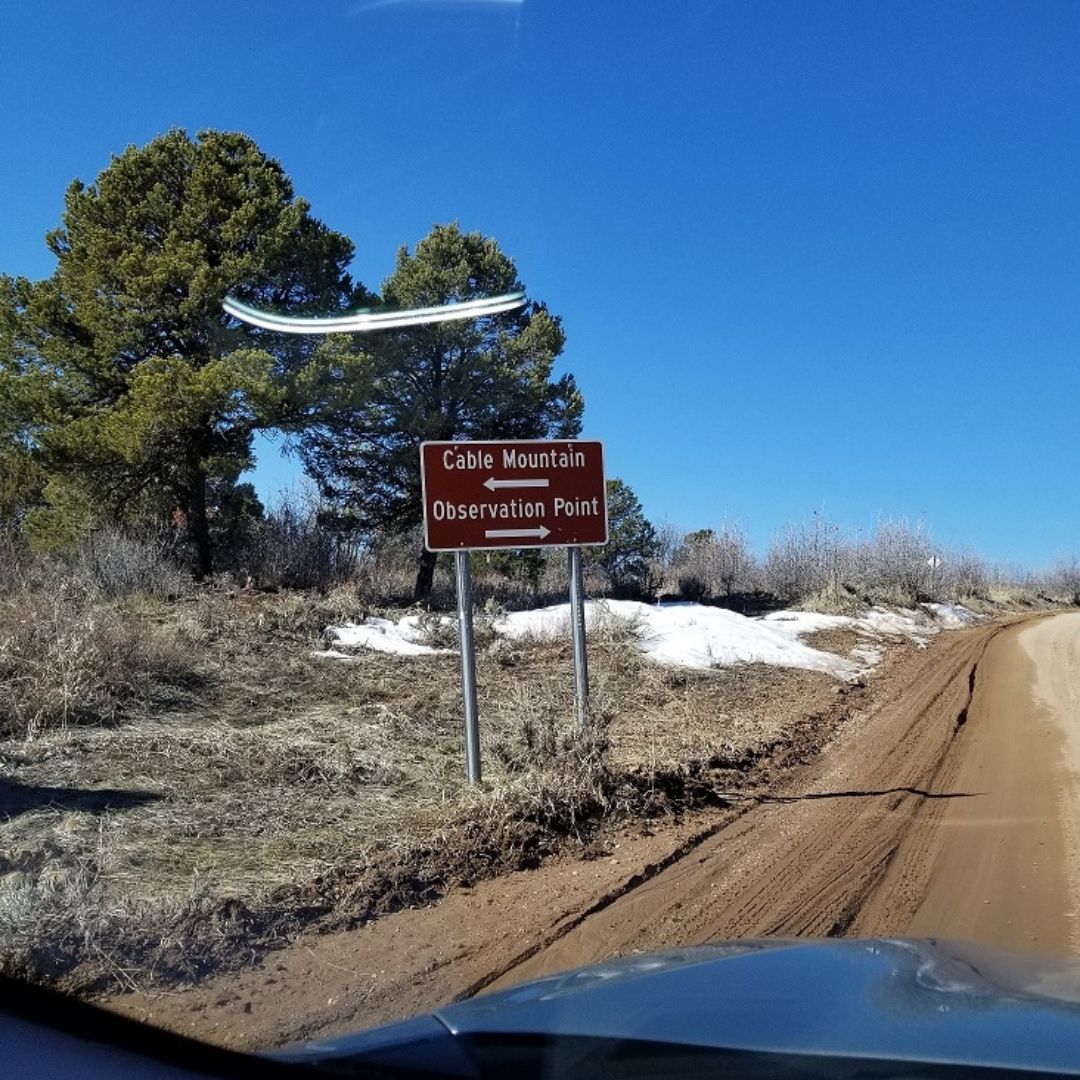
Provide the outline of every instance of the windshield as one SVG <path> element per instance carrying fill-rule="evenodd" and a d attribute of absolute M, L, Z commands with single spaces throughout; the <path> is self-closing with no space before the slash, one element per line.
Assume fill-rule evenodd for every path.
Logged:
<path fill-rule="evenodd" d="M 1076 705 L 1080 675 L 1080 521 L 1075 493 L 1077 7 L 1067 3 L 570 2 L 566 0 L 364 0 L 314 5 L 71 5 L 47 0 L 5 12 L 0 80 L 0 551 L 0 971 L 232 1049 L 258 1049 L 369 1028 L 574 968 L 675 949 L 777 938 L 951 938 L 1061 959 L 1080 948 Z"/>

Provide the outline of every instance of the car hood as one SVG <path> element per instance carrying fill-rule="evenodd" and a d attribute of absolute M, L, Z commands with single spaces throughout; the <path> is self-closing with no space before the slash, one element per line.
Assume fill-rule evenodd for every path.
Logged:
<path fill-rule="evenodd" d="M 750 941 L 631 956 L 548 977 L 444 1007 L 424 1017 L 280 1052 L 280 1056 L 313 1064 L 357 1060 L 398 1060 L 398 1050 L 409 1044 L 438 1045 L 447 1062 L 461 1055 L 461 1075 L 469 1075 L 464 1048 L 479 1039 L 523 1036 L 622 1040 L 772 1054 L 914 1061 L 1080 1074 L 1080 962 L 1023 956 L 970 945 L 932 940 Z"/>

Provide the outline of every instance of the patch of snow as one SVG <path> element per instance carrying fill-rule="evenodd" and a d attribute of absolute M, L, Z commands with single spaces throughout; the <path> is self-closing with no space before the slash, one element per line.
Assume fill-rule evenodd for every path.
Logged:
<path fill-rule="evenodd" d="M 792 610 L 780 610 L 760 617 L 761 622 L 767 623 L 783 633 L 796 637 L 824 630 L 843 628 L 855 628 L 858 622 L 853 617 Z"/>
<path fill-rule="evenodd" d="M 884 655 L 883 651 L 880 647 L 869 645 L 857 645 L 850 650 L 850 656 L 859 661 L 864 665 L 864 670 L 869 671 L 876 667 L 881 661 Z"/>
<path fill-rule="evenodd" d="M 654 609 L 646 631 L 639 636 L 639 647 L 656 662 L 702 669 L 746 663 L 760 663 L 822 671 L 842 679 L 853 679 L 858 673 L 857 665 L 845 658 L 832 653 L 814 649 L 798 640 L 797 633 L 759 619 L 750 618 L 725 609 L 696 605 L 672 605 Z"/>
<path fill-rule="evenodd" d="M 328 628 L 328 632 L 339 646 L 355 648 L 359 647 L 406 656 L 445 654 L 454 651 L 429 646 L 418 641 L 420 634 L 417 616 L 407 616 L 396 622 L 383 618 L 369 617 L 362 623 L 349 623 Z"/>
<path fill-rule="evenodd" d="M 570 632 L 570 611 L 568 603 L 527 611 L 510 613 L 494 623 L 494 630 L 500 636 L 519 641 L 524 640 L 547 641 L 568 636 Z M 592 629 L 596 625 L 590 626 L 588 620 L 589 613 L 587 605 L 586 616 L 587 628 Z"/>
<path fill-rule="evenodd" d="M 798 632 L 794 627 L 780 627 L 724 609 L 688 602 L 677 602 L 653 605 L 636 601 L 586 601 L 585 612 L 587 628 L 622 627 L 633 630 L 639 648 L 657 663 L 706 670 L 713 667 L 756 662 L 828 672 L 838 678 L 849 679 L 858 675 L 857 665 L 834 654 L 813 649 L 797 640 Z M 546 639 L 569 635 L 570 611 L 567 603 L 534 611 L 510 613 L 494 625 L 498 634 L 514 639 Z"/>
<path fill-rule="evenodd" d="M 568 637 L 570 633 L 571 616 L 569 603 L 564 603 L 534 610 L 509 613 L 494 623 L 493 628 L 498 635 L 515 640 L 554 640 Z M 601 600 L 585 602 L 585 618 L 587 631 L 641 628 L 647 623 L 656 606 L 634 601 Z"/>
<path fill-rule="evenodd" d="M 919 611 L 896 610 L 874 607 L 856 620 L 858 628 L 875 635 L 908 637 L 917 644 L 923 645 L 939 630 Z"/>
<path fill-rule="evenodd" d="M 980 621 L 984 618 L 961 604 L 943 603 L 925 603 L 921 606 L 939 623 L 946 628 L 952 629 L 965 627 Z"/>

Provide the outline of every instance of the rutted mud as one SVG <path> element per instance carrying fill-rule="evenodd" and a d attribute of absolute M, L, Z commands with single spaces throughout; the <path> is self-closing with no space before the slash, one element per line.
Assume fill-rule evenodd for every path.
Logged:
<path fill-rule="evenodd" d="M 307 938 L 251 970 L 200 989 L 131 1008 L 153 1021 L 236 1045 L 256 1046 L 356 1028 L 432 1007 L 444 1001 L 620 954 L 748 936 L 919 934 L 971 939 L 1046 952 L 1068 952 L 1076 946 L 1074 903 L 1078 882 L 1071 823 L 1080 820 L 1076 780 L 1080 766 L 1076 703 L 1080 698 L 1080 614 L 949 633 L 877 687 L 874 711 L 847 726 L 825 754 L 752 793 L 717 791 L 728 807 L 707 810 L 653 836 L 627 837 L 611 858 L 553 865 L 460 890 L 432 908 L 398 913 L 358 931 Z"/>

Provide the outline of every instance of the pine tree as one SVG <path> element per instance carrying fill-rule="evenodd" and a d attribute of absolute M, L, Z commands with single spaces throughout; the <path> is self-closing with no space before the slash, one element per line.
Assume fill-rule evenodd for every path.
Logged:
<path fill-rule="evenodd" d="M 303 408 L 300 392 L 311 343 L 243 328 L 221 311 L 222 298 L 230 291 L 250 302 L 321 312 L 344 309 L 355 299 L 345 268 L 352 257 L 352 242 L 314 219 L 281 167 L 243 134 L 203 131 L 194 139 L 175 129 L 140 148 L 128 147 L 88 186 L 77 180 L 67 190 L 62 224 L 45 238 L 58 266 L 45 281 L 0 278 L 0 375 L 34 388 L 35 416 L 23 418 L 28 442 L 45 473 L 45 506 L 29 512 L 25 527 L 44 541 L 62 542 L 99 519 L 126 521 L 171 515 L 186 531 L 200 577 L 213 570 L 212 518 L 237 500 L 232 489 L 240 472 L 252 463 L 252 432 L 289 423 Z"/>
<path fill-rule="evenodd" d="M 301 455 L 324 496 L 337 506 L 339 520 L 359 529 L 405 532 L 422 521 L 419 446 L 424 440 L 570 438 L 580 432 L 583 403 L 572 376 L 552 377 L 553 366 L 565 343 L 559 319 L 534 301 L 518 311 L 479 319 L 382 332 L 348 348 L 330 342 L 324 353 L 329 370 L 338 374 L 338 390 L 328 396 L 320 419 L 301 439 Z M 412 251 L 400 248 L 395 271 L 383 284 L 381 302 L 392 308 L 424 307 L 504 294 L 522 288 L 514 265 L 493 240 L 476 232 L 464 233 L 454 225 L 437 226 Z M 419 600 L 430 595 L 436 561 L 433 552 L 422 552 L 415 591 Z"/>
<path fill-rule="evenodd" d="M 633 490 L 618 477 L 607 480 L 608 543 L 603 546 L 585 548 L 586 562 L 602 570 L 615 593 L 640 594 L 647 592 L 650 562 L 657 552 L 657 540 L 655 530 L 646 517 L 640 502 Z"/>

